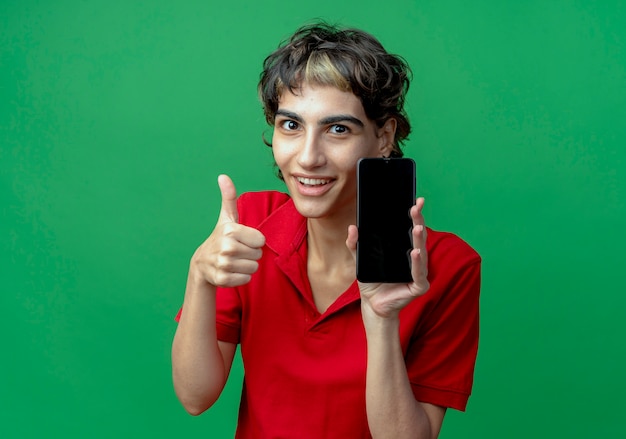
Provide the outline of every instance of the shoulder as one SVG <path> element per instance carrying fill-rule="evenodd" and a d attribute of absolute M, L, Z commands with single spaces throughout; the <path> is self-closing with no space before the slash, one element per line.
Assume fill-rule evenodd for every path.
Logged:
<path fill-rule="evenodd" d="M 276 191 L 261 191 L 259 192 L 247 192 L 240 195 L 237 202 L 239 217 L 239 222 L 248 226 L 257 227 L 262 223 L 274 212 L 286 204 L 290 203 L 291 199 L 288 194 Z"/>
<path fill-rule="evenodd" d="M 461 238 L 453 233 L 438 231 L 431 229 L 427 229 L 427 247 L 429 262 L 429 272 L 433 271 L 454 271 L 462 269 L 469 266 L 480 266 L 481 258 L 477 251 Z"/>

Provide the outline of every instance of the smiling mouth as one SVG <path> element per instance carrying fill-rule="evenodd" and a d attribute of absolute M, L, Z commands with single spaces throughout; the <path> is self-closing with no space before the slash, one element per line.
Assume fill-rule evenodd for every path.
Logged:
<path fill-rule="evenodd" d="M 297 181 L 301 184 L 308 186 L 321 186 L 330 183 L 331 179 L 321 179 L 311 178 L 297 177 Z"/>

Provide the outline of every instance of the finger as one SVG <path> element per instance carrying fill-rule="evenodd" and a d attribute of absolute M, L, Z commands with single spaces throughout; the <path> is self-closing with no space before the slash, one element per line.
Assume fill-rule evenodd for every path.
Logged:
<path fill-rule="evenodd" d="M 220 189 L 222 202 L 221 206 L 220 217 L 220 221 L 238 222 L 237 197 L 236 189 L 231 179 L 226 175 L 223 174 L 218 177 L 218 185 Z"/>
<path fill-rule="evenodd" d="M 424 225 L 419 224 L 413 227 L 412 235 L 413 239 L 414 247 L 410 254 L 411 260 L 411 272 L 414 283 L 412 289 L 412 294 L 417 295 L 421 294 L 427 290 L 429 286 L 428 278 L 428 254 L 426 248 L 426 230 Z"/>
<path fill-rule="evenodd" d="M 215 276 L 214 286 L 225 287 L 235 287 L 247 284 L 251 279 L 251 275 L 249 274 L 235 273 L 221 272 Z"/>
<path fill-rule="evenodd" d="M 427 233 L 424 218 L 422 213 L 425 201 L 424 198 L 421 197 L 416 200 L 416 204 L 411 208 L 411 215 L 414 225 L 412 229 L 412 233 L 413 249 L 411 253 L 411 258 L 412 276 L 415 282 L 417 289 L 421 291 L 428 289 L 428 254 L 426 249 Z"/>
<path fill-rule="evenodd" d="M 217 259 L 216 263 L 216 267 L 220 273 L 227 273 L 232 275 L 237 274 L 244 274 L 249 275 L 255 273 L 259 267 L 259 263 L 255 260 L 235 258 L 231 258 L 226 256 L 222 256 Z"/>
<path fill-rule="evenodd" d="M 219 254 L 227 258 L 240 259 L 257 260 L 262 257 L 263 252 L 261 247 L 251 247 L 237 240 L 233 239 L 229 239 L 224 242 Z"/>
<path fill-rule="evenodd" d="M 355 259 L 356 261 L 356 250 L 358 238 L 358 228 L 354 225 L 350 225 L 348 228 L 348 235 L 346 241 L 346 245 L 347 247 L 350 251 Z"/>
<path fill-rule="evenodd" d="M 410 213 L 413 223 L 413 227 L 411 235 L 413 246 L 415 248 L 424 247 L 425 251 L 425 245 L 427 234 L 425 225 L 425 221 L 422 213 L 424 204 L 425 202 L 424 198 L 421 197 L 416 200 L 416 204 L 411 208 Z M 420 233 L 416 236 L 416 226 L 422 226 Z"/>
<path fill-rule="evenodd" d="M 411 237 L 413 244 L 413 248 L 417 248 L 421 249 L 425 251 L 426 249 L 426 227 L 422 224 L 416 224 L 411 231 Z"/>
<path fill-rule="evenodd" d="M 259 249 L 265 245 L 265 236 L 258 230 L 254 228 L 231 222 L 223 225 L 223 236 L 232 238 L 236 241 L 248 247 L 255 249 Z"/>
<path fill-rule="evenodd" d="M 422 212 L 425 201 L 423 197 L 419 197 L 421 198 L 417 198 L 416 203 L 410 210 L 410 214 L 413 221 L 413 225 L 424 225 L 425 223 L 424 218 Z"/>
<path fill-rule="evenodd" d="M 429 282 L 427 276 L 427 253 L 420 248 L 414 248 L 411 252 L 411 271 L 414 282 L 408 287 L 413 296 L 418 296 L 424 294 L 429 288 Z"/>
<path fill-rule="evenodd" d="M 426 230 L 425 226 L 420 224 L 413 227 L 412 232 L 413 249 L 418 251 L 422 254 L 422 258 L 427 257 L 426 246 Z"/>

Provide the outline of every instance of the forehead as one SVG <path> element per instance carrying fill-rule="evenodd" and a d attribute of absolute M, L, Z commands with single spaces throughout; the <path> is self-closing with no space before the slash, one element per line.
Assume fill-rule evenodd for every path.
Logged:
<path fill-rule="evenodd" d="M 278 103 L 278 108 L 295 112 L 303 116 L 326 116 L 330 114 L 350 114 L 363 120 L 367 119 L 364 108 L 361 101 L 355 94 L 350 91 L 344 91 L 334 86 L 305 83 L 292 91 L 287 88 L 284 89 L 280 95 Z"/>

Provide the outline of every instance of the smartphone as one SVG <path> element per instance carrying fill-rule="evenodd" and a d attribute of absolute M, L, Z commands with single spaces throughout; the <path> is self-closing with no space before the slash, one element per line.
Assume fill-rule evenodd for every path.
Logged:
<path fill-rule="evenodd" d="M 375 283 L 407 283 L 412 281 L 411 273 L 410 252 L 412 248 L 412 230 L 413 224 L 410 214 L 410 208 L 415 204 L 416 198 L 415 162 L 409 158 L 361 158 L 357 165 L 357 223 L 358 231 L 357 254 L 357 278 L 360 282 Z"/>

